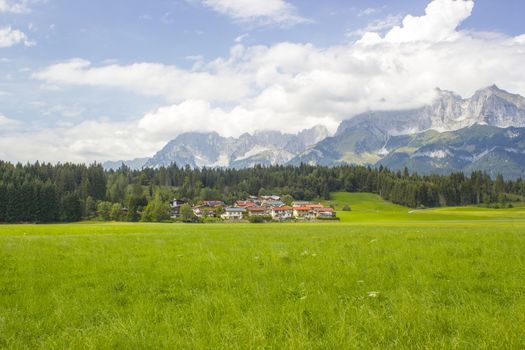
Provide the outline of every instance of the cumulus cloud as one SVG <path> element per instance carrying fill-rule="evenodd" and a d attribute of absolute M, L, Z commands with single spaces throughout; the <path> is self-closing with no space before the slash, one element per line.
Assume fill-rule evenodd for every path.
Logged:
<path fill-rule="evenodd" d="M 17 44 L 23 44 L 26 46 L 32 46 L 33 44 L 28 38 L 26 34 L 21 31 L 17 30 L 11 28 L 11 25 L 6 27 L 0 28 L 0 48 L 10 47 Z"/>
<path fill-rule="evenodd" d="M 427 6 L 425 16 L 419 17 L 407 16 L 403 21 L 402 27 L 395 27 L 386 35 L 385 40 L 392 42 L 400 42 L 429 40 L 433 41 L 452 40 L 458 35 L 456 28 L 460 23 L 471 15 L 474 5 L 472 0 L 435 0 Z"/>
<path fill-rule="evenodd" d="M 367 33 L 371 33 L 375 36 L 380 35 L 377 33 L 381 33 L 386 30 L 389 30 L 401 23 L 403 18 L 401 15 L 389 15 L 385 17 L 373 20 L 368 23 L 366 27 L 356 30 L 351 31 L 346 33 L 346 36 L 351 37 L 361 37 Z"/>
<path fill-rule="evenodd" d="M 299 115 L 293 111 L 277 110 L 263 106 L 259 108 L 247 108 L 243 106 L 238 106 L 230 110 L 210 106 L 208 102 L 200 100 L 187 100 L 180 104 L 164 107 L 149 113 L 139 120 L 137 129 L 147 134 L 154 140 L 166 140 L 180 133 L 196 131 L 203 132 L 217 132 L 226 137 L 231 136 L 236 137 L 245 132 L 252 133 L 259 130 L 276 130 L 275 121 L 280 119 L 288 121 L 288 125 L 279 125 L 278 130 L 285 132 L 297 132 L 299 124 L 301 129 L 312 127 L 319 124 L 325 125 L 333 130 L 338 126 L 332 117 L 321 118 L 314 114 Z M 196 130 L 195 120 L 198 120 L 199 126 Z"/>
<path fill-rule="evenodd" d="M 89 162 L 110 159 L 130 159 L 140 156 L 151 155 L 164 144 L 153 141 L 149 136 L 136 129 L 136 122 L 117 122 L 105 120 L 90 120 L 70 127 L 44 128 L 33 130 L 18 128 L 0 137 L 0 159 L 16 162 L 22 162 L 38 160 L 42 161 L 59 162 L 69 161 L 76 162 Z"/>
<path fill-rule="evenodd" d="M 409 15 L 404 18 L 401 26 L 396 26 L 389 31 L 382 40 L 376 33 L 369 33 L 360 41 L 363 43 L 376 43 L 380 41 L 395 43 L 426 41 L 436 42 L 457 39 L 460 34 L 456 30 L 459 24 L 471 15 L 474 5 L 473 0 L 434 0 L 427 6 L 424 16 L 416 17 Z"/>
<path fill-rule="evenodd" d="M 228 56 L 200 63 L 198 67 L 187 71 L 174 66 L 149 63 L 126 65 L 112 64 L 97 66 L 80 59 L 55 64 L 34 75 L 46 84 L 61 86 L 67 84 L 108 87 L 130 91 L 138 94 L 164 96 L 167 105 L 123 124 L 105 120 L 61 130 L 40 131 L 35 135 L 18 135 L 18 141 L 10 139 L 11 144 L 39 142 L 49 146 L 37 150 L 33 159 L 59 148 L 61 158 L 68 157 L 73 160 L 114 159 L 150 155 L 166 142 L 184 131 L 216 131 L 225 136 L 234 136 L 259 129 L 272 129 L 293 132 L 318 124 L 327 125 L 333 132 L 339 122 L 367 110 L 405 109 L 418 107 L 431 102 L 437 86 L 469 97 L 476 89 L 496 83 L 507 90 L 525 95 L 525 35 L 515 37 L 458 30 L 458 26 L 472 11 L 473 2 L 465 0 L 433 0 L 422 17 L 407 16 L 400 25 L 383 32 L 367 32 L 357 42 L 322 48 L 309 44 L 283 42 L 270 46 L 253 46 L 235 45 Z"/>
<path fill-rule="evenodd" d="M 56 64 L 36 73 L 34 77 L 52 84 L 65 84 L 122 88 L 146 96 L 163 96 L 172 101 L 199 98 L 214 101 L 228 101 L 237 100 L 243 97 L 249 92 L 248 83 L 244 80 L 242 75 L 224 69 L 219 72 L 199 71 L 186 71 L 177 67 L 154 63 L 139 63 L 125 66 L 113 64 L 98 67 L 94 67 L 89 61 L 81 59 L 75 59 Z"/>
<path fill-rule="evenodd" d="M 0 0 L 0 13 L 3 12 L 20 13 L 27 12 L 28 10 L 27 1 L 18 1 Z"/>
<path fill-rule="evenodd" d="M 245 22 L 255 22 L 261 24 L 269 24 L 292 25 L 300 23 L 309 22 L 309 20 L 298 15 L 295 7 L 289 3 L 283 0 L 266 0 L 262 1 L 258 0 L 201 0 L 201 3 L 217 12 L 227 15 L 235 20 Z"/>

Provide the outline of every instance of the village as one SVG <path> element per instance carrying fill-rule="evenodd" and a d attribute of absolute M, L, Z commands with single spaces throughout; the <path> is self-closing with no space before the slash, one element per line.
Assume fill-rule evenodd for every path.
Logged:
<path fill-rule="evenodd" d="M 276 195 L 269 196 L 250 196 L 243 200 L 238 200 L 231 206 L 226 205 L 223 201 L 211 200 L 213 201 L 203 201 L 197 205 L 193 205 L 191 208 L 195 217 L 200 219 L 207 218 L 216 218 L 231 222 L 247 220 L 256 221 L 256 218 L 272 220 L 273 221 L 303 221 L 326 220 L 332 220 L 337 218 L 335 210 L 320 203 L 314 203 L 306 201 L 294 201 L 288 205 L 282 201 L 281 197 Z M 179 219 L 181 216 L 181 209 L 183 205 L 188 205 L 188 201 L 175 199 L 171 203 L 171 219 Z"/>

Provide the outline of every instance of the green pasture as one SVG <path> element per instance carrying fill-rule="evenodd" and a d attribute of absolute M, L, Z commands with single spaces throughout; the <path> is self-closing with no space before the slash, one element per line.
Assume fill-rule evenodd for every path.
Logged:
<path fill-rule="evenodd" d="M 522 208 L 499 210 L 473 208 L 438 209 L 413 212 L 366 194 L 335 194 L 332 202 L 336 207 L 350 202 L 351 212 L 340 213 L 343 222 L 282 224 L 148 224 L 86 223 L 66 225 L 0 225 L 0 348 L 13 349 L 372 349 L 525 349 L 525 222 Z"/>
<path fill-rule="evenodd" d="M 333 205 L 337 211 L 337 216 L 344 222 L 356 222 L 376 224 L 379 222 L 390 222 L 401 221 L 405 222 L 418 221 L 442 221 L 501 220 L 506 221 L 525 220 L 525 206 L 521 203 L 513 203 L 514 208 L 508 209 L 498 209 L 475 207 L 451 207 L 431 209 L 422 209 L 416 210 L 393 204 L 382 199 L 377 195 L 366 193 L 348 193 L 340 192 L 332 194 L 332 200 L 324 202 L 328 205 Z M 341 211 L 346 205 L 350 206 L 351 211 Z"/>

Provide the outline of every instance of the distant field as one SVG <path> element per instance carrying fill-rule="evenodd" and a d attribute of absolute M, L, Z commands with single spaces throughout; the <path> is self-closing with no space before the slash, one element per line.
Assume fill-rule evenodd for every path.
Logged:
<path fill-rule="evenodd" d="M 342 222 L 365 222 L 376 223 L 379 221 L 445 221 L 449 220 L 458 221 L 481 220 L 502 220 L 506 221 L 525 220 L 525 206 L 521 203 L 512 203 L 516 208 L 508 209 L 494 209 L 475 207 L 452 207 L 420 210 L 416 210 L 393 204 L 382 199 L 377 195 L 366 193 L 347 193 L 341 192 L 332 194 L 332 200 L 326 202 L 327 205 L 331 204 L 334 205 Z M 353 211 L 347 212 L 341 210 L 347 203 Z"/>
<path fill-rule="evenodd" d="M 523 209 L 493 210 L 474 208 L 437 209 L 416 212 L 382 201 L 372 194 L 337 194 L 332 198 L 336 207 L 348 203 L 354 211 L 342 213 L 343 223 L 185 225 L 181 224 L 128 224 L 18 225 L 0 226 L 0 348 L 26 349 L 184 348 L 365 349 L 407 348 L 452 349 L 525 349 L 525 224 Z"/>

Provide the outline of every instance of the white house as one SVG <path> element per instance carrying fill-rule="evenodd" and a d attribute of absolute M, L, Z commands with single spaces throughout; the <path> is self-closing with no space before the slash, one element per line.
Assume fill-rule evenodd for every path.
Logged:
<path fill-rule="evenodd" d="M 233 221 L 237 220 L 241 220 L 243 219 L 245 214 L 246 214 L 246 209 L 244 208 L 240 208 L 234 207 L 236 208 L 231 207 L 233 208 L 227 208 L 225 209 L 225 213 L 221 215 L 221 218 L 225 220 L 229 220 Z"/>
<path fill-rule="evenodd" d="M 263 207 L 248 207 L 247 210 L 247 212 L 250 217 L 259 216 L 269 216 L 269 211 L 267 208 Z"/>
<path fill-rule="evenodd" d="M 331 208 L 323 208 L 317 211 L 317 217 L 321 219 L 327 219 L 336 218 L 336 212 Z"/>
<path fill-rule="evenodd" d="M 275 220 L 285 220 L 293 218 L 293 210 L 291 207 L 287 206 L 283 206 L 279 207 L 273 207 L 271 213 L 272 218 Z"/>
<path fill-rule="evenodd" d="M 317 215 L 315 211 L 312 208 L 304 206 L 297 206 L 293 208 L 293 214 L 295 218 L 300 219 L 310 220 L 315 219 Z"/>
<path fill-rule="evenodd" d="M 182 205 L 187 203 L 187 201 L 183 200 L 175 199 L 170 202 L 170 215 L 172 219 L 174 219 L 180 217 L 180 210 Z"/>
<path fill-rule="evenodd" d="M 195 216 L 199 218 L 206 217 L 204 216 L 211 217 L 215 217 L 215 209 L 211 207 L 204 205 L 200 206 L 194 206 L 192 209 Z"/>

